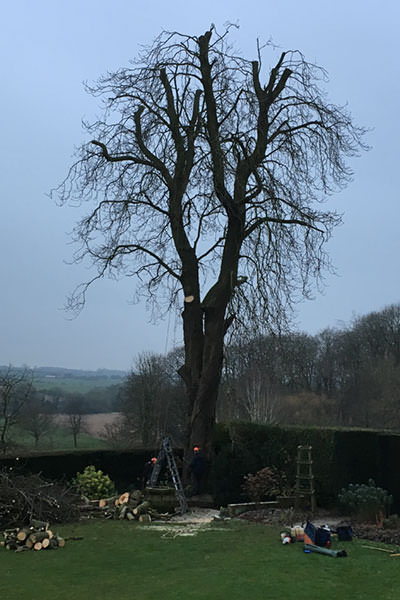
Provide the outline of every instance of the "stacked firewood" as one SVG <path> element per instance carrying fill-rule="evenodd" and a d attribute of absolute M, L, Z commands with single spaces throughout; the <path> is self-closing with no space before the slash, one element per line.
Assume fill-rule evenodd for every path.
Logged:
<path fill-rule="evenodd" d="M 149 501 L 145 500 L 143 492 L 138 489 L 131 493 L 126 492 L 118 496 L 114 496 L 110 498 L 97 500 L 93 500 L 80 507 L 82 515 L 88 518 L 93 517 L 97 517 L 109 519 L 123 519 L 140 521 L 142 523 L 150 523 L 153 518 L 162 518 L 165 516 L 153 509 Z"/>
<path fill-rule="evenodd" d="M 65 540 L 50 529 L 49 523 L 32 519 L 30 525 L 18 528 L 7 529 L 3 533 L 4 540 L 0 543 L 5 549 L 20 552 L 29 550 L 33 550 L 37 551 L 47 549 L 57 549 L 65 545 Z"/>

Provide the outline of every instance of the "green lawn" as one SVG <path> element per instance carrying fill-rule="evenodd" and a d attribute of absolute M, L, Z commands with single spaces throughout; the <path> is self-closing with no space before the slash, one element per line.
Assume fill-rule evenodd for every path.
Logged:
<path fill-rule="evenodd" d="M 250 523 L 235 521 L 212 524 L 195 537 L 163 537 L 163 532 L 149 529 L 134 522 L 121 521 L 101 521 L 57 527 L 58 533 L 64 536 L 84 536 L 82 541 L 68 541 L 64 548 L 52 551 L 30 552 L 17 554 L 4 550 L 0 552 L 1 596 L 10 600 L 19 600 L 25 596 L 33 600 L 64 600 L 92 598 L 98 600 L 263 600 L 267 599 L 320 600 L 340 599 L 345 600 L 393 600 L 399 598 L 400 578 L 400 558 L 392 558 L 389 554 L 361 548 L 365 542 L 354 541 L 344 545 L 349 557 L 337 559 L 317 554 L 305 554 L 300 543 L 288 546 L 281 544 L 278 529 Z"/>
<path fill-rule="evenodd" d="M 27 451 L 36 450 L 41 452 L 55 450 L 74 450 L 74 446 L 72 433 L 65 428 L 54 426 L 50 432 L 39 439 L 39 445 L 35 448 L 34 440 L 32 436 L 21 428 L 14 426 L 10 431 L 10 436 L 21 449 Z M 77 441 L 78 445 L 77 450 L 90 449 L 100 449 L 108 447 L 107 442 L 103 439 L 91 436 L 85 433 L 79 433 Z"/>

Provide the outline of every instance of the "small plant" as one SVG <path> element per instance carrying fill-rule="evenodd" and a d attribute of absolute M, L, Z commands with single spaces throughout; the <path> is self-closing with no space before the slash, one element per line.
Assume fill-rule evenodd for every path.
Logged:
<path fill-rule="evenodd" d="M 399 529 L 400 527 L 400 518 L 397 514 L 393 514 L 383 520 L 383 528 L 386 529 Z"/>
<path fill-rule="evenodd" d="M 244 476 L 244 481 L 242 488 L 248 497 L 254 502 L 258 502 L 265 498 L 274 498 L 282 492 L 283 484 L 286 480 L 285 474 L 272 467 L 265 467 L 256 473 Z"/>
<path fill-rule="evenodd" d="M 340 492 L 338 496 L 339 503 L 344 511 L 354 515 L 358 519 L 369 521 L 375 521 L 383 515 L 388 514 L 390 505 L 393 501 L 393 497 L 384 489 L 377 487 L 373 479 L 369 479 L 367 484 L 349 484 L 347 488 L 343 488 Z"/>
<path fill-rule="evenodd" d="M 100 470 L 98 470 L 92 465 L 88 465 L 82 473 L 78 473 L 73 481 L 73 483 L 81 495 L 85 496 L 90 499 L 98 499 L 107 497 L 113 495 L 115 492 L 115 487 L 109 476 L 105 474 Z"/>

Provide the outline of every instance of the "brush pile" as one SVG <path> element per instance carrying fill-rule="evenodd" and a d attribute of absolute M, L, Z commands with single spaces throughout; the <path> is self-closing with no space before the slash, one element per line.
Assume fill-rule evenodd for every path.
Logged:
<path fill-rule="evenodd" d="M 32 550 L 38 551 L 48 549 L 57 549 L 65 545 L 64 539 L 57 535 L 51 530 L 48 522 L 44 522 L 33 519 L 30 525 L 25 527 L 7 529 L 3 533 L 4 541 L 0 542 L 0 546 L 6 547 L 5 549 L 17 552 Z"/>
<path fill-rule="evenodd" d="M 53 523 L 70 522 L 79 518 L 78 502 L 79 498 L 70 488 L 58 482 L 51 482 L 44 479 L 39 474 L 31 475 L 17 474 L 11 471 L 2 470 L 0 474 L 0 530 L 4 530 L 29 525 L 33 519 Z"/>

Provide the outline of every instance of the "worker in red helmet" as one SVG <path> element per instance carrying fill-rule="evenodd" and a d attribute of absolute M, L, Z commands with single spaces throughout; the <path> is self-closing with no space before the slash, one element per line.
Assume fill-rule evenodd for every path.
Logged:
<path fill-rule="evenodd" d="M 144 488 L 148 485 L 149 485 L 153 470 L 157 462 L 157 457 L 153 457 L 147 461 L 144 466 L 143 473 L 143 488 Z"/>
<path fill-rule="evenodd" d="M 200 494 L 202 490 L 204 474 L 205 474 L 206 463 L 199 446 L 193 446 L 193 456 L 191 461 L 189 465 L 189 469 L 191 473 L 191 487 L 190 496 L 196 496 Z"/>

